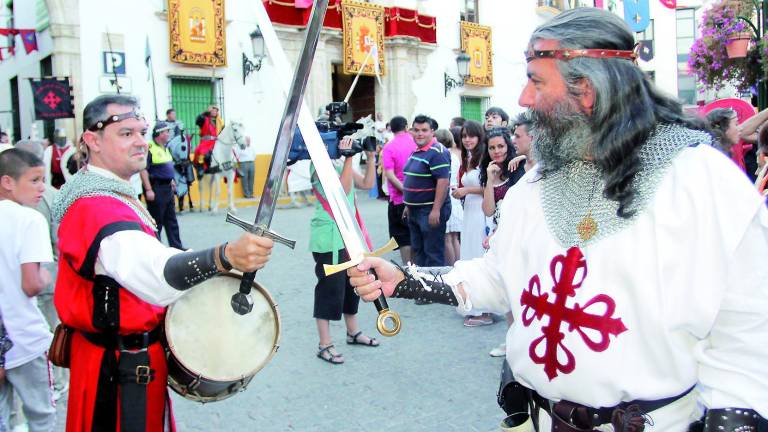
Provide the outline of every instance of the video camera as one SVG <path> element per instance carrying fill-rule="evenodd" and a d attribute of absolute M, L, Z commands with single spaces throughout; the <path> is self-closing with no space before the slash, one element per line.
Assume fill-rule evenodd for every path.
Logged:
<path fill-rule="evenodd" d="M 347 149 L 339 149 L 339 143 L 343 137 L 355 134 L 359 130 L 363 129 L 364 125 L 353 122 L 341 123 L 341 116 L 347 113 L 349 105 L 345 102 L 331 102 L 325 107 L 328 112 L 328 121 L 317 121 L 316 125 L 325 145 L 331 159 L 337 159 L 342 156 L 349 157 L 354 155 L 363 151 L 375 151 L 377 143 L 375 137 L 371 136 L 354 139 L 351 148 Z M 310 158 L 300 130 L 297 128 L 295 132 L 291 148 L 289 154 L 289 165 L 301 160 Z"/>

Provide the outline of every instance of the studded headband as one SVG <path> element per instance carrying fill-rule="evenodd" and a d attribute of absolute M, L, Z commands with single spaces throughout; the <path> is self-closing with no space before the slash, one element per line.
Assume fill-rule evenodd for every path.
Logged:
<path fill-rule="evenodd" d="M 140 119 L 144 119 L 144 116 L 139 111 L 133 110 L 122 114 L 112 115 L 107 118 L 103 120 L 98 121 L 94 124 L 89 127 L 88 126 L 88 130 L 94 132 L 105 129 L 109 125 L 113 123 L 119 122 L 131 118 Z"/>
<path fill-rule="evenodd" d="M 635 61 L 638 55 L 635 51 L 629 50 L 590 49 L 566 49 L 544 50 L 536 50 L 530 49 L 525 52 L 526 62 L 542 58 L 551 58 L 561 60 L 570 60 L 575 58 L 584 57 L 601 59 L 608 58 L 617 58 Z"/>

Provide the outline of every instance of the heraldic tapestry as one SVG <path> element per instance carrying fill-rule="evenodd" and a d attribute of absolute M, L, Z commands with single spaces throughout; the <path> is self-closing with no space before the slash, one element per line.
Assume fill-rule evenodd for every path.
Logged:
<path fill-rule="evenodd" d="M 493 86 L 492 41 L 491 27 L 480 25 L 475 23 L 462 21 L 460 24 L 461 46 L 462 50 L 470 56 L 469 76 L 464 80 L 465 84 L 469 84 L 477 86 Z"/>
<path fill-rule="evenodd" d="M 384 50 L 384 7 L 378 5 L 348 1 L 341 2 L 342 13 L 344 74 L 356 74 L 366 62 L 361 74 L 372 75 L 384 75 L 385 71 Z"/>
<path fill-rule="evenodd" d="M 189 64 L 215 66 L 226 66 L 226 47 L 224 9 L 224 0 L 168 0 L 168 16 L 170 43 L 170 58 L 173 62 Z"/>

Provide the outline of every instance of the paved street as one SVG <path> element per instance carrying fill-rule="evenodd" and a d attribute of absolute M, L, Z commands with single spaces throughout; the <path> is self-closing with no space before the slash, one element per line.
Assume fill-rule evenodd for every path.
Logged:
<path fill-rule="evenodd" d="M 403 318 L 403 329 L 398 336 L 384 339 L 378 348 L 349 346 L 344 343 L 345 330 L 342 323 L 332 324 L 332 332 L 339 350 L 346 358 L 346 364 L 336 366 L 320 361 L 316 356 L 318 338 L 312 315 L 314 280 L 312 256 L 308 251 L 309 222 L 314 210 L 310 208 L 277 210 L 272 226 L 279 232 L 298 241 L 294 252 L 278 244 L 267 268 L 258 274 L 257 280 L 267 288 L 279 304 L 283 328 L 280 349 L 269 365 L 255 377 L 246 391 L 226 401 L 202 405 L 174 396 L 175 417 L 180 431 L 211 431 L 234 430 L 259 431 L 376 431 L 391 430 L 414 431 L 494 431 L 503 416 L 494 399 L 502 360 L 489 357 L 488 351 L 502 341 L 506 325 L 500 322 L 492 326 L 476 328 L 463 327 L 461 317 L 450 307 L 439 305 L 417 306 L 408 301 L 391 300 L 390 305 Z M 239 229 L 224 223 L 224 212 L 216 215 L 193 213 L 180 216 L 183 243 L 188 247 L 201 248 L 236 237 Z M 386 202 L 369 199 L 359 193 L 359 204 L 374 243 L 383 244 L 387 238 Z M 362 329 L 369 335 L 375 335 L 375 310 L 372 304 L 361 304 L 359 317 Z M 256 207 L 240 208 L 240 216 L 253 221 Z M 61 430 L 64 422 L 65 407 L 63 403 L 59 409 Z M 214 344 L 200 349 L 217 349 Z"/>

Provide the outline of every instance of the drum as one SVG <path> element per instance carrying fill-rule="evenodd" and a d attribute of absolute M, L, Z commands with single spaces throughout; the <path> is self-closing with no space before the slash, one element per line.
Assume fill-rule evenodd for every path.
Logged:
<path fill-rule="evenodd" d="M 165 322 L 165 331 L 168 347 L 168 385 L 184 398 L 200 402 L 211 402 L 225 399 L 245 389 L 255 374 L 266 365 L 277 351 L 280 334 L 280 318 L 277 306 L 266 289 L 254 282 L 251 294 L 254 301 L 253 310 L 245 315 L 236 314 L 230 305 L 230 298 L 239 290 L 240 276 L 229 273 L 217 276 L 196 286 L 169 307 Z"/>

